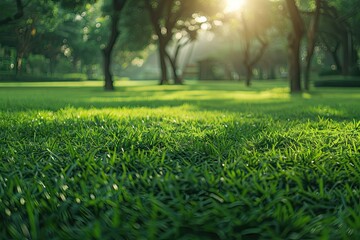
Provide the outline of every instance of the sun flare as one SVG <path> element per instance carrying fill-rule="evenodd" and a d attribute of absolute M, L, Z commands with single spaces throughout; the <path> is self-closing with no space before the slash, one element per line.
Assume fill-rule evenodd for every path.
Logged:
<path fill-rule="evenodd" d="M 246 0 L 226 0 L 226 3 L 225 12 L 234 12 L 240 10 L 244 5 Z"/>

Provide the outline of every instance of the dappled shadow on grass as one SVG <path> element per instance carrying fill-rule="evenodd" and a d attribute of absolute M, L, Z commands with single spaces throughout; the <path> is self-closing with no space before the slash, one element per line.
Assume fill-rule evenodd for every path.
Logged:
<path fill-rule="evenodd" d="M 360 119 L 360 112 L 356 107 L 360 99 L 360 94 L 354 90 L 315 90 L 309 93 L 297 95 L 290 95 L 287 88 L 280 85 L 260 85 L 249 88 L 240 87 L 236 84 L 203 84 L 176 86 L 141 86 L 141 85 L 118 87 L 115 92 L 104 92 L 101 88 L 95 87 L 78 88 L 74 87 L 9 87 L 2 89 L 0 109 L 7 111 L 38 111 L 45 110 L 56 111 L 68 107 L 89 109 L 94 108 L 100 109 L 109 108 L 119 109 L 124 108 L 130 109 L 143 108 L 155 109 L 167 107 L 177 107 L 184 108 L 188 111 L 201 113 L 207 111 L 225 112 L 239 114 L 269 115 L 275 118 L 289 120 L 296 119 L 300 120 L 319 118 L 327 118 L 339 121 L 343 120 Z"/>
<path fill-rule="evenodd" d="M 238 114 L 269 115 L 276 119 L 295 120 L 293 119 L 301 120 L 323 118 L 339 121 L 352 119 L 356 120 L 360 120 L 360 111 L 356 107 L 357 99 L 352 96 L 345 97 L 344 94 L 339 97 L 335 96 L 336 101 L 331 100 L 331 96 L 324 97 L 320 96 L 318 97 L 310 95 L 310 97 L 297 96 L 293 97 L 284 94 L 277 97 L 276 95 L 261 97 L 264 92 L 250 94 L 248 98 L 246 94 L 238 91 L 238 96 L 228 96 L 223 93 L 221 94 L 210 96 L 206 94 L 193 91 L 179 98 L 169 96 L 168 93 L 159 93 L 152 95 L 147 92 L 142 93 L 141 99 L 128 96 L 114 97 L 99 97 L 84 99 L 86 101 L 78 102 L 78 107 L 90 106 L 97 108 L 127 108 L 131 109 L 138 108 L 148 108 L 153 109 L 165 107 L 184 107 L 188 110 L 200 113 L 206 111 L 224 112 Z"/>
<path fill-rule="evenodd" d="M 44 110 L 57 111 L 67 107 L 86 109 L 110 110 L 116 112 L 120 112 L 124 109 L 130 109 L 138 111 L 146 110 L 151 112 L 160 109 L 165 109 L 172 108 L 186 111 L 199 116 L 206 112 L 212 112 L 220 114 L 231 114 L 243 116 L 244 115 L 254 116 L 259 118 L 267 116 L 275 120 L 279 120 L 290 121 L 295 120 L 300 121 L 315 120 L 320 118 L 329 119 L 336 121 L 360 120 L 360 112 L 350 106 L 346 107 L 323 103 L 316 103 L 308 101 L 272 101 L 249 103 L 240 102 L 235 100 L 224 100 L 220 101 L 212 100 L 153 100 L 149 101 L 139 100 L 135 100 L 128 102 L 115 101 L 101 102 L 91 102 L 91 104 L 85 101 L 80 101 L 75 103 L 57 106 L 56 105 L 49 107 L 48 105 L 26 106 L 17 109 L 17 111 L 40 111 Z"/>

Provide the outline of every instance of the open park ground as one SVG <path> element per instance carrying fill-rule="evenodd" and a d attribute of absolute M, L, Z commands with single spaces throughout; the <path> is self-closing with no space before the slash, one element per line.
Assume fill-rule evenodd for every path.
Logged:
<path fill-rule="evenodd" d="M 286 82 L 255 82 L 250 89 L 238 83 L 189 82 L 181 86 L 159 86 L 154 82 L 125 81 L 119 83 L 116 92 L 104 92 L 100 82 L 40 83 L 0 83 L 0 239 L 360 239 L 360 90 L 355 88 L 337 89 L 321 88 L 297 95 L 289 95 Z"/>

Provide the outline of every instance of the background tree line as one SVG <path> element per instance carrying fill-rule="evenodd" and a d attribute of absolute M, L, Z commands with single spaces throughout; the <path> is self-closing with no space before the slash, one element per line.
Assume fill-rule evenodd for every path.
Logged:
<path fill-rule="evenodd" d="M 244 6 L 236 11 L 226 11 L 227 0 L 84 0 L 80 1 L 60 0 L 49 1 L 45 0 L 3 0 L 0 4 L 3 13 L 0 19 L 0 41 L 3 59 L 14 59 L 7 70 L 19 74 L 36 68 L 36 56 L 46 62 L 46 72 L 51 75 L 58 71 L 63 64 L 77 72 L 86 72 L 89 79 L 101 67 L 105 81 L 105 90 L 114 90 L 112 71 L 117 68 L 124 70 L 132 64 L 145 61 L 150 52 L 157 48 L 160 70 L 159 84 L 183 84 L 184 72 L 180 69 L 179 58 L 186 47 L 195 43 L 204 31 L 224 39 L 222 48 L 217 57 L 222 58 L 231 79 L 245 74 L 245 84 L 250 86 L 255 69 L 265 57 L 271 59 L 268 64 L 271 73 L 277 61 L 288 66 L 287 72 L 292 93 L 309 90 L 311 67 L 314 62 L 325 61 L 332 62 L 330 71 L 347 75 L 359 73 L 358 58 L 360 35 L 357 27 L 360 21 L 359 7 L 356 0 L 310 0 L 306 1 L 284 0 L 260 0 L 244 1 Z M 278 58 L 279 53 L 288 56 L 286 60 Z"/>

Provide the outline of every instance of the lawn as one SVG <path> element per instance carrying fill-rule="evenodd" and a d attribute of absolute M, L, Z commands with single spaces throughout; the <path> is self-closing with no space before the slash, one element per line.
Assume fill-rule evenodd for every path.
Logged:
<path fill-rule="evenodd" d="M 238 83 L 206 83 L 191 82 L 183 86 L 158 86 L 153 82 L 125 82 L 119 82 L 116 92 L 103 92 L 100 83 L 93 82 L 43 83 L 0 83 L 0 239 L 360 239 L 360 89 L 315 89 L 308 93 L 290 96 L 285 82 L 257 82 L 249 89 Z"/>

